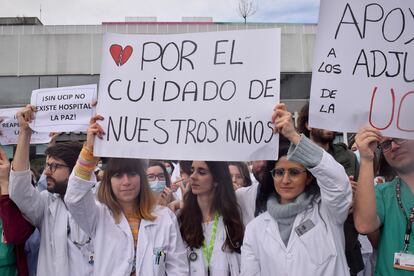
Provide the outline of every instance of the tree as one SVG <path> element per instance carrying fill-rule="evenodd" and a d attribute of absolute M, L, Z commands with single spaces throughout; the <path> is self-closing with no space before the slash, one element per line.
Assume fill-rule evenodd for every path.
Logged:
<path fill-rule="evenodd" d="M 247 18 L 253 15 L 257 10 L 257 6 L 255 2 L 255 0 L 239 0 L 238 11 L 239 14 L 244 20 L 245 25 L 247 22 Z"/>

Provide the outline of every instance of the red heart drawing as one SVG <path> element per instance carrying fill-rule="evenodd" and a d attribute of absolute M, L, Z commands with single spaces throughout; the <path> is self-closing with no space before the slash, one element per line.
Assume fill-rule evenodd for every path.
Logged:
<path fill-rule="evenodd" d="M 121 46 L 117 44 L 113 44 L 112 46 L 111 44 L 110 51 L 111 55 L 115 62 L 117 66 L 121 66 L 126 63 L 132 54 L 133 50 L 133 48 L 129 45 L 124 48 Z"/>

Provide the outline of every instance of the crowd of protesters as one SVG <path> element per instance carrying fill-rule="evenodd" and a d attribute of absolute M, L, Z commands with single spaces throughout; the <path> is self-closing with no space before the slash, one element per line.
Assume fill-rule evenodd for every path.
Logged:
<path fill-rule="evenodd" d="M 92 116 L 84 144 L 75 141 L 51 143 L 45 152 L 46 160 L 40 181 L 34 181 L 29 155 L 31 132 L 29 124 L 37 113 L 35 107 L 28 105 L 16 114 L 20 127 L 18 143 L 11 163 L 0 147 L 0 230 L 2 234 L 0 245 L 0 275 L 54 275 L 69 276 L 94 275 L 98 276 L 113 275 L 210 275 L 214 276 L 243 275 L 364 275 L 412 275 L 414 268 L 414 240 L 412 226 L 414 219 L 414 140 L 385 137 L 378 130 L 368 127 L 361 129 L 350 144 L 334 143 L 336 132 L 308 127 L 308 105 L 300 111 L 297 128 L 293 123 L 292 116 L 284 104 L 277 104 L 273 110 L 269 110 L 274 131 L 280 134 L 279 149 L 273 161 L 242 162 L 147 160 L 124 158 L 99 158 L 93 155 L 94 142 L 105 135 L 100 123 L 103 117 L 99 115 Z"/>

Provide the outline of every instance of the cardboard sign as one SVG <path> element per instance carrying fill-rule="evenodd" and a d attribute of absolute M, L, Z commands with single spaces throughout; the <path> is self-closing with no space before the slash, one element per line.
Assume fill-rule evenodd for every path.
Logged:
<path fill-rule="evenodd" d="M 16 113 L 22 108 L 8 108 L 6 109 L 0 109 L 0 145 L 6 145 L 17 144 L 18 140 L 19 130 L 19 124 L 16 117 Z M 49 143 L 51 139 L 48 132 L 46 133 L 40 133 L 33 130 L 30 143 L 33 144 L 38 144 Z"/>
<path fill-rule="evenodd" d="M 414 139 L 414 1 L 362 0 L 341 0 L 335 1 L 321 0 L 320 15 L 312 80 L 309 123 L 311 127 L 340 131 L 355 132 L 361 127 L 370 125 L 380 130 L 387 136 Z"/>
<path fill-rule="evenodd" d="M 30 125 L 31 129 L 41 132 L 59 132 L 82 131 L 86 131 L 88 127 L 90 119 L 93 115 L 92 103 L 96 101 L 97 91 L 96 83 L 92 85 L 53 88 L 33 90 L 31 98 L 31 104 L 36 106 L 37 110 L 34 121 Z"/>
<path fill-rule="evenodd" d="M 190 160 L 273 160 L 277 158 L 278 137 L 273 134 L 271 120 L 272 107 L 279 102 L 280 86 L 280 29 L 275 29 L 169 35 L 134 35 L 106 34 L 104 38 L 97 113 L 105 117 L 101 124 L 106 133 L 103 140 L 95 139 L 94 155 L 100 156 Z"/>

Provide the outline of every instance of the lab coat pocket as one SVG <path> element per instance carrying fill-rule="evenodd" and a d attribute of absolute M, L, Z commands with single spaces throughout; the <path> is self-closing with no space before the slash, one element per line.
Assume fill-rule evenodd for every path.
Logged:
<path fill-rule="evenodd" d="M 162 248 L 154 248 L 153 253 L 153 259 L 154 271 L 154 275 L 163 276 L 166 274 L 165 263 L 166 257 L 166 253 L 164 249 Z"/>
<path fill-rule="evenodd" d="M 328 232 L 324 225 L 319 222 L 316 226 L 301 235 L 298 235 L 301 242 L 304 246 L 306 250 L 308 256 L 312 262 L 316 265 L 320 265 L 325 263 L 331 258 L 336 255 L 336 253 L 332 243 L 332 236 Z"/>
<path fill-rule="evenodd" d="M 220 260 L 222 261 L 217 261 L 211 264 L 210 269 L 210 275 L 215 276 L 228 276 L 229 274 L 230 269 L 229 266 L 226 261 Z M 224 257 L 223 259 L 225 259 Z"/>

